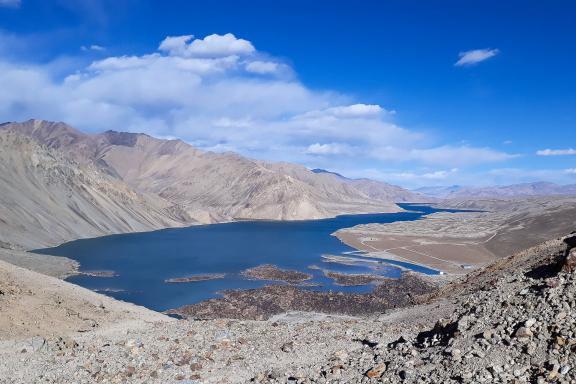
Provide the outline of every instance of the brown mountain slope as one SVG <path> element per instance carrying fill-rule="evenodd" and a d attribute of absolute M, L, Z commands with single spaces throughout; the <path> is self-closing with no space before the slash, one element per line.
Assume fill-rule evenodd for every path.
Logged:
<path fill-rule="evenodd" d="M 340 174 L 322 169 L 313 169 L 312 172 L 316 174 L 336 180 L 345 183 L 354 189 L 362 193 L 370 199 L 391 202 L 409 202 L 413 203 L 418 202 L 432 202 L 436 200 L 435 198 L 410 191 L 404 188 L 381 181 L 364 178 L 356 179 L 344 177 Z"/>
<path fill-rule="evenodd" d="M 332 180 L 292 164 L 275 165 L 256 161 L 231 153 L 220 154 L 198 150 L 180 140 L 159 140 L 143 134 L 108 132 L 96 135 L 84 134 L 62 123 L 53 123 L 37 120 L 31 120 L 26 122 L 5 124 L 1 129 L 21 133 L 32 137 L 44 144 L 67 153 L 78 161 L 95 165 L 112 175 L 116 175 L 137 191 L 153 194 L 183 207 L 187 214 L 199 221 L 208 223 L 238 219 L 268 219 L 287 220 L 324 218 L 346 213 L 391 212 L 400 210 L 394 203 L 373 200 L 363 193 L 337 180 Z"/>
<path fill-rule="evenodd" d="M 393 185 L 370 179 L 355 179 L 350 181 L 350 183 L 353 187 L 362 192 L 372 199 L 387 201 L 402 202 L 429 202 L 434 200 L 432 198 L 416 193 L 407 190 L 398 186 Z"/>
<path fill-rule="evenodd" d="M 81 165 L 70 159 L 58 150 L 47 148 L 31 138 L 8 131 L 0 131 L 0 242 L 14 244 L 29 248 L 52 245 L 75 238 L 99 236 L 112 233 L 142 231 L 172 226 L 178 226 L 191 222 L 172 204 L 158 197 L 136 193 L 122 181 L 107 174 L 89 164 Z"/>

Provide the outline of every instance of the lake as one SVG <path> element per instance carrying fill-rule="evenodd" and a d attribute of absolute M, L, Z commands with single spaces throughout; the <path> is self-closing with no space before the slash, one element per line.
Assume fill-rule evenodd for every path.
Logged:
<path fill-rule="evenodd" d="M 242 270 L 264 264 L 273 264 L 281 268 L 301 271 L 314 276 L 307 283 L 318 284 L 305 289 L 332 290 L 352 292 L 369 292 L 373 286 L 342 287 L 334 284 L 332 280 L 324 276 L 324 270 L 348 273 L 371 273 L 391 277 L 401 277 L 402 267 L 429 274 L 438 274 L 434 270 L 406 263 L 391 261 L 387 263 L 361 262 L 367 258 L 331 235 L 336 230 L 361 224 L 416 220 L 427 214 L 443 211 L 453 212 L 457 210 L 434 209 L 428 206 L 413 204 L 398 204 L 409 211 L 398 213 L 345 215 L 330 219 L 282 222 L 278 221 L 246 221 L 161 230 L 150 232 L 115 235 L 69 242 L 53 248 L 35 250 L 36 253 L 68 257 L 79 262 L 81 271 L 113 271 L 114 275 L 110 277 L 79 275 L 66 279 L 83 287 L 101 292 L 121 300 L 132 302 L 159 311 L 170 309 L 216 297 L 220 290 L 258 288 L 271 282 L 251 280 L 241 275 Z M 190 276 L 199 274 L 225 274 L 224 278 L 204 281 L 181 283 L 166 283 L 166 279 Z M 352 265 L 330 262 L 321 256 L 325 255 L 347 256 L 359 260 Z"/>

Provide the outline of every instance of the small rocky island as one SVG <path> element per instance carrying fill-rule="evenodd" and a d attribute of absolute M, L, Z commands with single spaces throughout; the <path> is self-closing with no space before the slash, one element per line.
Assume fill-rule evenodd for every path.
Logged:
<path fill-rule="evenodd" d="M 110 278 L 119 276 L 117 272 L 111 271 L 80 271 L 82 272 L 78 272 L 78 274 L 88 276 L 95 277 Z"/>
<path fill-rule="evenodd" d="M 242 271 L 242 275 L 250 279 L 261 280 L 280 281 L 292 284 L 299 284 L 312 278 L 312 275 L 298 271 L 281 269 L 274 265 L 269 264 L 265 264 Z"/>
<path fill-rule="evenodd" d="M 206 274 L 201 274 L 188 276 L 184 277 L 170 278 L 165 280 L 165 283 L 180 283 L 197 282 L 224 278 L 227 275 L 223 273 L 210 273 Z"/>

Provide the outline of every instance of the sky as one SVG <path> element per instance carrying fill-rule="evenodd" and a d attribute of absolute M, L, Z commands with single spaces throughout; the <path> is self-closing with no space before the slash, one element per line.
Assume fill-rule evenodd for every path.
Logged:
<path fill-rule="evenodd" d="M 434 185 L 485 185 L 548 181 L 564 184 L 576 182 L 576 2 L 569 0 L 466 0 L 323 1 L 279 0 L 226 1 L 212 2 L 129 0 L 0 0 L 0 121 L 20 121 L 34 118 L 66 122 L 86 132 L 119 131 L 143 132 L 159 138 L 178 138 L 205 150 L 237 152 L 256 159 L 297 162 L 311 168 L 324 168 L 352 177 L 368 177 L 412 188 Z"/>

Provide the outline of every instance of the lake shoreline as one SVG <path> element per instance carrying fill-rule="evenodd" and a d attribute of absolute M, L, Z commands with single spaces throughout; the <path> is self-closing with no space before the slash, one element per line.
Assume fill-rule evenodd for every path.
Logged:
<path fill-rule="evenodd" d="M 395 265 L 384 260 L 364 260 L 360 255 L 354 264 L 336 263 L 321 269 L 334 273 L 329 277 L 323 272 L 308 270 L 310 265 L 321 260 L 326 252 L 335 254 L 355 252 L 352 248 L 333 235 L 339 229 L 352 227 L 358 223 L 389 222 L 400 220 L 412 221 L 437 210 L 425 205 L 405 204 L 400 213 L 341 215 L 331 219 L 280 221 L 261 220 L 224 223 L 220 226 L 214 225 L 196 225 L 185 228 L 171 228 L 136 234 L 119 234 L 70 242 L 55 248 L 41 249 L 33 252 L 69 257 L 80 265 L 80 271 L 68 277 L 68 281 L 90 289 L 108 292 L 115 298 L 136 303 L 160 312 L 220 297 L 220 292 L 256 289 L 267 284 L 293 284 L 309 291 L 336 291 L 341 293 L 372 294 L 375 285 L 386 278 L 398 279 L 405 270 L 418 270 L 418 265 Z M 110 270 L 118 274 L 116 279 L 95 279 L 84 271 Z M 159 254 L 166 255 L 153 276 L 148 277 L 137 271 L 149 271 Z M 225 274 L 225 278 L 214 279 L 202 278 L 185 279 L 191 276 L 207 276 L 215 273 Z M 131 280 L 146 278 L 145 289 L 137 288 L 144 283 Z M 237 258 L 239 254 L 249 256 L 238 263 Z M 134 249 L 140 249 L 137 255 L 132 253 Z M 140 259 L 146 267 L 141 270 Z M 162 296 L 170 299 L 158 301 Z"/>
<path fill-rule="evenodd" d="M 109 233 L 91 237 L 75 237 L 59 242 L 50 243 L 41 248 L 30 249 L 26 248 L 19 249 L 5 248 L 0 247 L 0 259 L 19 266 L 18 261 L 11 255 L 16 252 L 20 254 L 27 255 L 26 259 L 33 259 L 34 263 L 25 262 L 24 267 L 36 272 L 44 273 L 44 270 L 58 269 L 58 274 L 48 274 L 65 280 L 71 277 L 82 275 L 82 265 L 76 260 L 72 258 L 64 256 L 56 256 L 37 252 L 37 251 L 59 247 L 68 243 L 80 240 L 89 240 L 134 234 L 139 234 L 182 229 L 196 227 L 211 226 L 244 222 L 269 222 L 273 223 L 296 222 L 300 222 L 314 220 L 324 220 L 333 219 L 341 216 L 360 215 L 369 215 L 406 212 L 406 210 L 398 206 L 398 210 L 391 212 L 377 212 L 347 213 L 316 219 L 281 220 L 265 219 L 243 219 L 239 218 L 211 223 L 191 223 L 179 226 L 161 227 L 161 228 L 123 232 Z M 60 258 L 60 261 L 53 260 L 54 256 Z M 409 203 L 412 204 L 430 204 L 428 203 Z M 40 267 L 35 267 L 35 263 L 39 263 Z"/>

